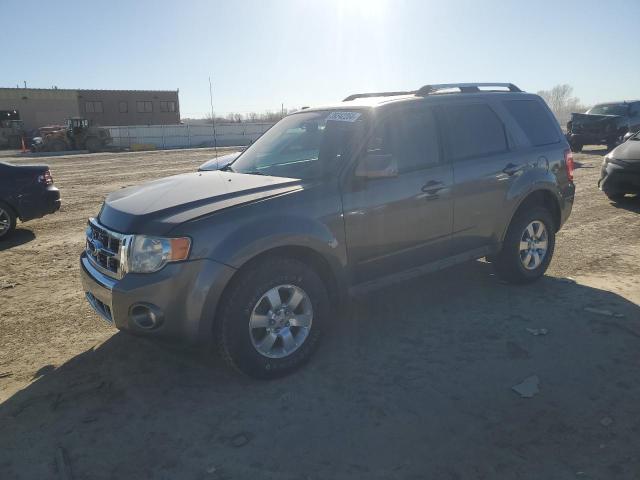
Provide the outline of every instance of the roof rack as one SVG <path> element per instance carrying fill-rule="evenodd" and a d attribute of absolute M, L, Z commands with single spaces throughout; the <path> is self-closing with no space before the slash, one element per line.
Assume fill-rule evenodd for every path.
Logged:
<path fill-rule="evenodd" d="M 416 94 L 416 91 L 396 91 L 394 92 L 378 92 L 364 93 L 354 94 L 350 95 L 343 100 L 343 102 L 350 101 L 360 98 L 379 97 L 395 96 Z"/>
<path fill-rule="evenodd" d="M 460 93 L 473 93 L 482 92 L 479 87 L 496 87 L 505 88 L 510 92 L 523 92 L 520 88 L 511 83 L 493 83 L 464 83 L 438 84 L 426 85 L 415 91 L 401 91 L 381 92 L 361 93 L 349 95 L 342 101 L 345 102 L 361 98 L 398 96 L 405 95 L 413 95 L 424 96 L 437 93 L 442 90 L 454 89 L 458 89 Z M 503 91 L 501 90 L 492 90 L 495 91 Z"/>
<path fill-rule="evenodd" d="M 417 90 L 416 95 L 427 95 L 436 93 L 441 90 L 454 89 L 459 89 L 460 93 L 472 93 L 481 91 L 479 87 L 499 87 L 508 89 L 511 92 L 521 92 L 522 90 L 512 83 L 456 83 L 452 84 L 440 84 L 426 85 Z"/>

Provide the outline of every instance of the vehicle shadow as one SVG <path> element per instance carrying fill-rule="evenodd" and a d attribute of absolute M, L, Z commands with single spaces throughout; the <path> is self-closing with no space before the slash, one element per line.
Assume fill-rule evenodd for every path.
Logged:
<path fill-rule="evenodd" d="M 583 470 L 591 478 L 611 478 L 612 469 L 625 479 L 640 467 L 636 453 L 640 387 L 635 368 L 640 327 L 640 306 L 616 294 L 550 276 L 531 286 L 517 287 L 501 284 L 485 262 L 475 262 L 356 299 L 343 317 L 337 318 L 310 364 L 294 374 L 272 382 L 255 381 L 228 370 L 216 356 L 163 345 L 120 333 L 40 376 L 0 405 L 0 470 L 5 478 L 163 478 L 357 479 L 418 478 L 568 478 Z M 539 391 L 533 399 L 523 399 L 510 388 L 534 374 L 540 379 Z M 60 474 L 70 469 L 72 477 Z"/>
<path fill-rule="evenodd" d="M 640 213 L 640 194 L 636 194 L 635 196 L 626 196 L 621 200 L 615 201 L 610 202 L 614 207 L 630 211 L 637 213 Z"/>
<path fill-rule="evenodd" d="M 610 152 L 611 150 L 605 147 L 590 146 L 590 148 L 583 148 L 581 152 L 580 153 L 591 155 L 594 155 L 603 156 Z"/>
<path fill-rule="evenodd" d="M 0 240 L 0 251 L 7 250 L 16 246 L 22 245 L 27 243 L 35 239 L 35 234 L 30 230 L 23 229 L 18 227 L 14 232 L 9 235 L 9 237 L 3 240 Z"/>

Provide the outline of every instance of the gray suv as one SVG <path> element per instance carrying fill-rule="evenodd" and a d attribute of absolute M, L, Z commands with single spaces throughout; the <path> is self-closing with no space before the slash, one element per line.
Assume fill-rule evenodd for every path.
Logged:
<path fill-rule="evenodd" d="M 503 279 L 516 283 L 532 282 L 543 275 L 553 255 L 555 235 L 570 214 L 574 197 L 572 152 L 558 124 L 541 97 L 523 92 L 512 84 L 451 84 L 425 86 L 415 91 L 354 94 L 337 104 L 301 110 L 282 119 L 229 165 L 217 171 L 187 173 L 116 191 L 107 197 L 98 216 L 88 221 L 85 250 L 81 256 L 82 283 L 89 303 L 102 317 L 119 329 L 148 336 L 177 338 L 194 342 L 217 343 L 223 357 L 235 368 L 255 377 L 272 378 L 295 369 L 310 357 L 335 311 L 353 293 L 367 291 L 485 256 Z"/>

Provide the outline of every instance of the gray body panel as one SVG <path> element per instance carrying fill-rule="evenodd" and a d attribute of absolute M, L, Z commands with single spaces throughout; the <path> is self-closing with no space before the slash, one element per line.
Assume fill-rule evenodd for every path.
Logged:
<path fill-rule="evenodd" d="M 453 103 L 484 102 L 494 110 L 506 127 L 509 151 L 496 155 L 452 163 L 443 142 L 442 163 L 391 178 L 363 179 L 353 177 L 357 155 L 345 161 L 329 178 L 305 182 L 295 179 L 231 173 L 223 171 L 179 175 L 109 195 L 98 219 L 107 228 L 123 233 L 191 237 L 192 247 L 189 261 L 173 264 L 152 275 L 127 275 L 105 291 L 104 287 L 93 287 L 92 272 L 83 265 L 83 282 L 86 291 L 94 291 L 113 304 L 116 327 L 130 329 L 127 318 L 131 302 L 144 301 L 162 306 L 168 320 L 153 333 L 161 335 L 204 339 L 229 279 L 250 260 L 263 253 L 282 248 L 297 248 L 320 256 L 330 267 L 340 296 L 383 285 L 493 253 L 499 250 L 511 218 L 525 199 L 534 192 L 546 192 L 555 200 L 559 212 L 558 229 L 567 218 L 573 204 L 574 186 L 568 179 L 564 156 L 569 147 L 556 120 L 538 96 L 521 93 L 465 93 L 453 95 L 411 96 L 369 105 L 366 99 L 321 109 L 361 109 L 374 122 L 393 109 L 430 107 L 438 111 Z M 557 143 L 535 148 L 500 102 L 509 99 L 526 99 L 541 102 L 558 132 Z"/>

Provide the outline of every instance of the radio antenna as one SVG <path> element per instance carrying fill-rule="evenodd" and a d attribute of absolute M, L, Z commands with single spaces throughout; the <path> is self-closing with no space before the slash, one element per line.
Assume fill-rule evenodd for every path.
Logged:
<path fill-rule="evenodd" d="M 212 85 L 211 78 L 209 75 L 209 87 L 210 101 L 211 115 L 213 132 L 214 142 L 214 149 L 215 155 L 217 158 L 217 140 L 215 122 L 215 117 L 213 108 L 212 91 Z"/>

